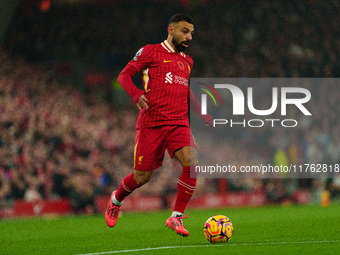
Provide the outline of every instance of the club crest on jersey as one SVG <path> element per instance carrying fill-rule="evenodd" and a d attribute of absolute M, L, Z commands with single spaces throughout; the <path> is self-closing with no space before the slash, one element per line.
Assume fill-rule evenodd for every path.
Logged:
<path fill-rule="evenodd" d="M 137 53 L 136 53 L 134 58 L 132 59 L 136 61 L 138 60 L 138 56 L 140 56 L 141 55 L 144 48 L 140 48 L 142 49 L 139 49 Z"/>

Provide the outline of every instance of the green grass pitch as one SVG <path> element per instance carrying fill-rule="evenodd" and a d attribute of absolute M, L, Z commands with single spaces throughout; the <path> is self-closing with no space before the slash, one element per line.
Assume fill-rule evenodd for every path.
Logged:
<path fill-rule="evenodd" d="M 106 226 L 103 215 L 95 216 L 77 216 L 31 219 L 0 220 L 0 254 L 137 254 L 192 254 L 196 255 L 203 254 L 300 254 L 339 254 L 340 248 L 340 205 L 334 205 L 324 208 L 317 206 L 273 206 L 254 208 L 227 208 L 204 210 L 189 210 L 189 218 L 184 220 L 186 227 L 190 233 L 190 237 L 184 238 L 165 227 L 165 222 L 171 211 L 140 213 L 126 213 L 119 219 L 115 228 L 111 229 Z M 203 225 L 208 218 L 217 214 L 223 214 L 230 218 L 234 225 L 235 229 L 233 238 L 226 244 L 210 244 L 203 235 Z"/>

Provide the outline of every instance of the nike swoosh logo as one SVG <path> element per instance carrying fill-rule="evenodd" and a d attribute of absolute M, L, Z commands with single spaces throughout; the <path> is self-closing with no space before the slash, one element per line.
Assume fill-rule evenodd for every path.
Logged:
<path fill-rule="evenodd" d="M 172 62 L 172 60 L 163 60 L 164 63 Z"/>
<path fill-rule="evenodd" d="M 194 194 L 192 193 L 190 193 L 187 191 L 184 192 L 190 195 Z"/>

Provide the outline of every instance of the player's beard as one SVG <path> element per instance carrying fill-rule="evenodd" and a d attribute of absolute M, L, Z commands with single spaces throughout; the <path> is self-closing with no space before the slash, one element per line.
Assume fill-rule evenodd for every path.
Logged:
<path fill-rule="evenodd" d="M 190 41 L 183 41 L 179 42 L 175 37 L 175 35 L 172 39 L 172 43 L 173 43 L 177 51 L 182 52 L 186 50 L 187 48 L 187 46 L 182 45 L 185 43 L 189 44 Z"/>

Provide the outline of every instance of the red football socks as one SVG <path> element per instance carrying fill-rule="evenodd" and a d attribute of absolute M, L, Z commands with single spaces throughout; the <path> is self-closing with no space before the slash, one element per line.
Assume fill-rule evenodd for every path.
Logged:
<path fill-rule="evenodd" d="M 119 201 L 123 201 L 125 197 L 129 195 L 132 191 L 136 189 L 138 186 L 134 178 L 134 174 L 132 173 L 124 178 L 124 179 L 121 183 L 116 193 L 115 194 L 116 199 Z"/>
<path fill-rule="evenodd" d="M 194 170 L 195 166 L 185 166 L 179 179 L 177 184 L 178 190 L 178 191 L 175 203 L 174 210 L 183 214 L 185 209 L 193 194 L 195 190 L 197 178 L 190 178 L 190 169 Z"/>

